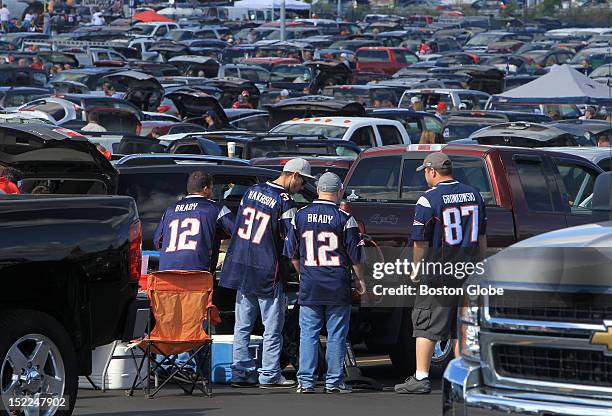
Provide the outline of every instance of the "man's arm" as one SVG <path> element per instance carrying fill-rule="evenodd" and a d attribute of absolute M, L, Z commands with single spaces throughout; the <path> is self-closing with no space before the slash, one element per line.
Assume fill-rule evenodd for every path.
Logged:
<path fill-rule="evenodd" d="M 298 259 L 292 259 L 291 262 L 293 266 L 298 274 L 298 278 L 300 275 L 300 260 Z"/>
<path fill-rule="evenodd" d="M 488 247 L 486 234 L 483 234 L 479 236 L 478 243 L 479 248 L 478 253 L 478 258 L 481 262 L 482 261 L 486 258 L 486 254 L 487 250 Z"/>
<path fill-rule="evenodd" d="M 164 214 L 161 219 L 155 231 L 153 241 L 154 245 L 157 250 L 160 250 L 162 245 L 163 240 L 163 236 L 164 220 L 165 214 Z"/>
<path fill-rule="evenodd" d="M 417 240 L 413 242 L 413 263 L 414 265 L 418 264 L 426 258 L 428 252 L 429 246 L 429 241 L 423 240 Z M 411 280 L 417 282 L 421 279 L 413 271 L 411 275 Z"/>
<path fill-rule="evenodd" d="M 365 279 L 365 267 L 363 263 L 359 263 L 361 264 L 354 264 L 353 267 L 356 277 L 355 281 L 356 285 L 357 292 L 361 295 L 365 294 L 366 290 Z"/>

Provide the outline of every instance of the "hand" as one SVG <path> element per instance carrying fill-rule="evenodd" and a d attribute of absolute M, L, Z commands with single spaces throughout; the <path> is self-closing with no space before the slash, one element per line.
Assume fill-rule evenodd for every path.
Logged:
<path fill-rule="evenodd" d="M 357 279 L 355 282 L 355 288 L 357 292 L 359 295 L 363 295 L 366 293 L 366 289 L 365 282 L 362 280 Z"/>

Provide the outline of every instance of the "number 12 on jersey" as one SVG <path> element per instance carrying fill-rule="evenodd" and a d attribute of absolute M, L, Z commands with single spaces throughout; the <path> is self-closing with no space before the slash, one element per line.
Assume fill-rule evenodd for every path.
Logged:
<path fill-rule="evenodd" d="M 315 259 L 315 239 L 313 230 L 303 232 L 302 237 L 305 243 L 306 255 L 304 263 L 305 266 L 340 266 L 340 260 L 338 255 L 330 255 L 329 252 L 332 252 L 338 249 L 338 237 L 334 232 L 322 231 L 317 234 L 316 239 L 318 243 L 321 243 L 318 248 Z"/>

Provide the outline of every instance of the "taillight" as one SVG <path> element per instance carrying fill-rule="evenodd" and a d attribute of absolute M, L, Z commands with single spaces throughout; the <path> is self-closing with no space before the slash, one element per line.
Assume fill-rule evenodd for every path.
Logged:
<path fill-rule="evenodd" d="M 157 112 L 164 113 L 170 110 L 171 108 L 171 106 L 169 105 L 161 105 L 157 107 Z"/>
<path fill-rule="evenodd" d="M 129 281 L 138 283 L 141 275 L 142 259 L 142 253 L 141 249 L 142 239 L 141 220 L 136 220 L 131 225 L 129 231 Z"/>

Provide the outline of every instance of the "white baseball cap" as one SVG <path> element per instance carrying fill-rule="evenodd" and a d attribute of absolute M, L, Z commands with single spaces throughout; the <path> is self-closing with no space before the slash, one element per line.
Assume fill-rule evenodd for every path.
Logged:
<path fill-rule="evenodd" d="M 419 97 L 417 96 L 413 96 L 411 99 L 411 103 L 414 104 L 421 101 Z"/>
<path fill-rule="evenodd" d="M 295 158 L 290 160 L 284 165 L 283 172 L 297 173 L 307 178 L 314 179 L 316 178 L 311 175 L 311 167 L 309 162 L 302 158 Z"/>

